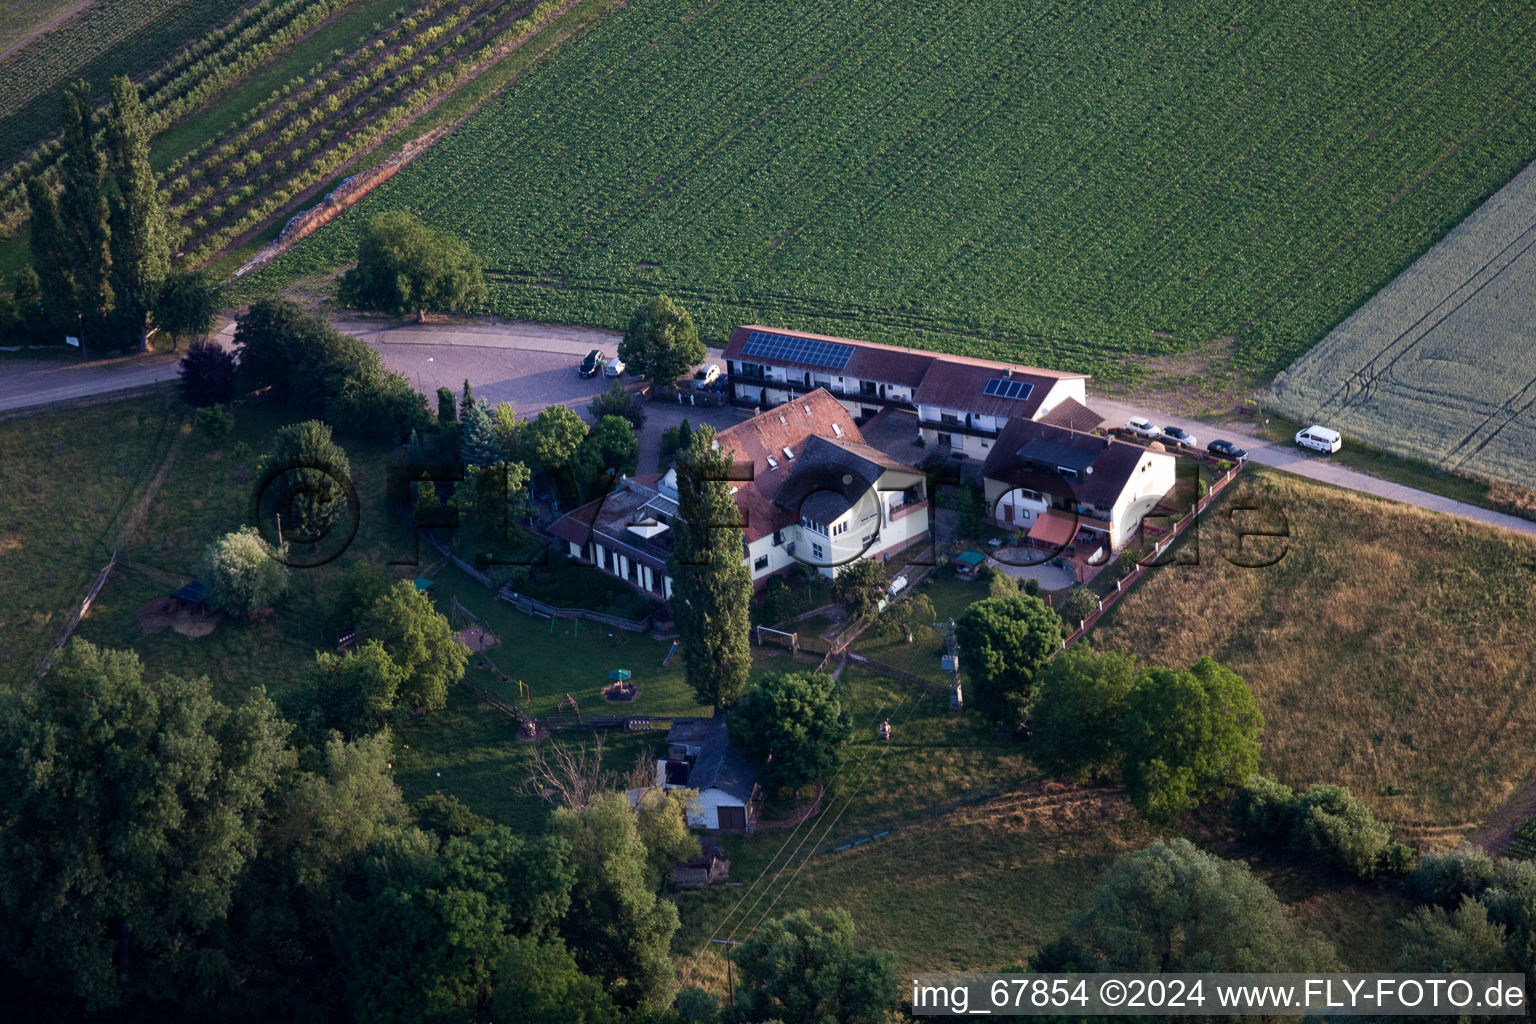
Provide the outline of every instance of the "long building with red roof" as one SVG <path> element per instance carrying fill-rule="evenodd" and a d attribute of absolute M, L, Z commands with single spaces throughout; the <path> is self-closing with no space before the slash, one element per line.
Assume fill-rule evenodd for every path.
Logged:
<path fill-rule="evenodd" d="M 1061 408 L 1057 418 L 1083 417 L 1086 412 L 1086 375 L 755 325 L 737 327 L 723 352 L 733 402 L 752 407 L 775 407 L 819 388 L 829 393 L 859 422 L 893 406 L 915 412 L 923 441 L 941 452 L 983 461 L 1008 423 L 1041 420 Z"/>

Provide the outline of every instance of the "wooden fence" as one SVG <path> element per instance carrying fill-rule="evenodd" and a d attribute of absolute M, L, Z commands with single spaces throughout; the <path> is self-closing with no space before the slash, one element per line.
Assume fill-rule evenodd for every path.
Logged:
<path fill-rule="evenodd" d="M 1170 546 L 1188 529 L 1196 523 L 1200 515 L 1241 470 L 1241 464 L 1230 469 L 1213 483 L 1207 494 L 1199 499 L 1191 510 L 1175 523 L 1171 532 L 1155 545 L 1148 561 L 1138 561 L 1133 571 L 1116 582 L 1115 590 L 1100 600 L 1098 608 L 1084 619 L 1080 620 L 1077 628 L 1063 640 L 1061 649 L 1065 651 L 1085 636 L 1103 616 L 1153 565 Z"/>
<path fill-rule="evenodd" d="M 519 610 L 531 615 L 541 615 L 545 617 L 580 618 L 634 632 L 645 632 L 651 628 L 653 617 L 637 621 L 580 608 L 561 608 L 512 591 L 506 587 L 498 588 L 494 581 L 455 554 L 428 529 L 422 532 L 434 548 L 466 574 L 488 589 L 495 591 L 498 598 L 511 604 Z"/>
<path fill-rule="evenodd" d="M 635 621 L 582 608 L 561 608 L 512 591 L 508 588 L 503 588 L 496 594 L 499 599 L 528 614 L 547 617 L 580 618 L 634 632 L 645 632 L 651 628 L 652 618 Z"/>
<path fill-rule="evenodd" d="M 108 563 L 100 572 L 84 598 L 71 617 L 60 636 L 48 651 L 39 667 L 27 684 L 29 687 L 34 686 L 46 675 L 58 653 L 70 638 L 100 592 L 117 563 L 118 554 L 115 548 Z"/>

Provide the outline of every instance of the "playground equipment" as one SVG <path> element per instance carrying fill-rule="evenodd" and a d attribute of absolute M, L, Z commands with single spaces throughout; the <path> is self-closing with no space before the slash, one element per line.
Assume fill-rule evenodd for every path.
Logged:
<path fill-rule="evenodd" d="M 754 631 L 754 638 L 760 647 L 765 641 L 765 636 L 768 642 L 789 648 L 793 652 L 798 652 L 798 633 L 779 630 L 764 626 L 755 626 Z"/>

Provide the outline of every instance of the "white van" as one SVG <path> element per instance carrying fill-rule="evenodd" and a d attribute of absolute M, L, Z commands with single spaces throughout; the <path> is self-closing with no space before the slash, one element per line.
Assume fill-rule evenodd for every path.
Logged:
<path fill-rule="evenodd" d="M 1312 425 L 1298 432 L 1295 436 L 1295 442 L 1300 446 L 1327 453 L 1337 452 L 1341 448 L 1342 438 L 1338 431 L 1318 425 Z"/>

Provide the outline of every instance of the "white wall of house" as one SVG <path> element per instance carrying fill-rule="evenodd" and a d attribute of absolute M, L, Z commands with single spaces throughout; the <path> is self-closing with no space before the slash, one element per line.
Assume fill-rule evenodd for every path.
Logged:
<path fill-rule="evenodd" d="M 1035 415 L 1037 420 L 1043 417 L 1068 397 L 1086 405 L 1086 380 L 1082 378 L 1070 378 L 1056 381 L 1047 393 Z"/>
<path fill-rule="evenodd" d="M 1131 477 L 1112 510 L 1111 519 L 1111 548 L 1117 550 L 1132 538 L 1139 529 L 1142 518 L 1153 509 L 1161 498 L 1174 488 L 1176 481 L 1176 458 L 1170 454 L 1147 451 L 1143 453 Z"/>
<path fill-rule="evenodd" d="M 1015 488 L 1004 493 L 991 511 L 997 521 L 1005 526 L 1022 527 L 1027 528 L 1033 525 L 1038 516 L 1049 507 L 1048 502 L 1035 490 L 1023 488 Z"/>
<path fill-rule="evenodd" d="M 718 788 L 710 788 L 699 792 L 696 803 L 688 810 L 688 822 L 691 827 L 710 829 L 720 828 L 718 813 L 720 807 L 731 807 L 742 808 L 745 814 L 746 803 L 739 798 Z M 665 784 L 665 760 L 657 760 L 657 785 L 666 789 L 680 789 L 689 787 Z"/>

